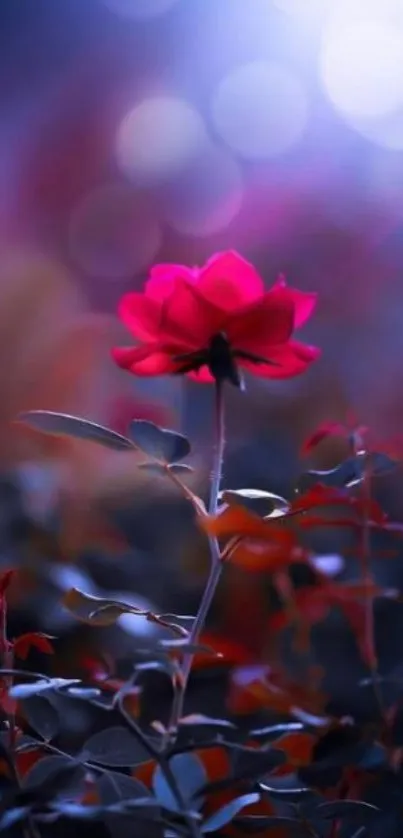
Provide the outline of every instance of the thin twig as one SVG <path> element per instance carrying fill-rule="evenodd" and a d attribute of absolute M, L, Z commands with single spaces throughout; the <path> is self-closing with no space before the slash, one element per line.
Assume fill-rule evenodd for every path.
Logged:
<path fill-rule="evenodd" d="M 124 692 L 119 697 L 117 704 L 119 710 L 136 737 L 154 762 L 159 765 L 166 779 L 168 785 L 175 799 L 181 814 L 185 822 L 188 827 L 191 838 L 201 838 L 201 834 L 197 824 L 188 810 L 187 805 L 180 788 L 172 771 L 169 761 L 165 755 L 161 753 L 158 747 L 154 745 L 133 719 L 126 711 L 123 704 Z"/>
<path fill-rule="evenodd" d="M 225 437 L 224 407 L 222 382 L 217 381 L 215 391 L 215 451 L 212 472 L 209 511 L 209 515 L 216 515 L 222 472 Z M 219 582 L 222 570 L 222 565 L 219 546 L 216 538 L 209 537 L 211 560 L 210 572 L 199 608 L 192 627 L 189 638 L 189 645 L 197 645 Z M 192 652 L 184 655 L 182 664 L 177 682 L 175 686 L 173 704 L 166 735 L 163 739 L 162 747 L 164 749 L 176 735 L 180 719 L 183 714 L 185 696 L 194 656 Z"/>

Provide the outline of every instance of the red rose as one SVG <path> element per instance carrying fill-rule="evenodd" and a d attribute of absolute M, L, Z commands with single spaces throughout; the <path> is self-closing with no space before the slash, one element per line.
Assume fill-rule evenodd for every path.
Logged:
<path fill-rule="evenodd" d="M 141 345 L 130 348 L 115 348 L 112 355 L 119 366 L 139 376 L 153 376 L 183 373 L 200 382 L 211 382 L 219 378 L 231 380 L 236 385 L 240 384 L 238 365 L 253 373 L 268 378 L 288 378 L 302 373 L 320 354 L 320 350 L 291 339 L 293 330 L 309 318 L 316 304 L 316 295 L 288 288 L 282 276 L 267 293 L 261 278 L 252 265 L 234 251 L 214 255 L 202 268 L 189 268 L 181 265 L 163 264 L 154 266 L 143 293 L 135 292 L 124 295 L 119 306 L 119 317 Z"/>

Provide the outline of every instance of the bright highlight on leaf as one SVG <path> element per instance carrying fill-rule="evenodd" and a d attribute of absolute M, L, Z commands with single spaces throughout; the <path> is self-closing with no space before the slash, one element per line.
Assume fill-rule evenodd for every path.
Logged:
<path fill-rule="evenodd" d="M 146 609 L 133 606 L 127 603 L 86 594 L 76 588 L 72 588 L 63 597 L 61 604 L 80 621 L 91 625 L 103 627 L 114 625 L 123 614 L 130 614 L 145 618 L 149 621 L 171 630 L 175 634 L 182 638 L 188 638 L 187 630 L 175 623 Z"/>
<path fill-rule="evenodd" d="M 62 600 L 62 606 L 69 611 L 79 620 L 86 623 L 99 626 L 109 626 L 115 624 L 122 614 L 137 614 L 143 617 L 148 612 L 135 607 L 118 601 L 105 599 L 87 594 L 75 588 L 71 588 L 65 595 Z"/>
<path fill-rule="evenodd" d="M 21 413 L 17 416 L 17 421 L 39 431 L 58 436 L 68 436 L 74 438 L 98 443 L 108 448 L 118 451 L 133 450 L 134 446 L 129 439 L 107 428 L 82 418 L 66 414 L 48 411 L 35 410 Z"/>

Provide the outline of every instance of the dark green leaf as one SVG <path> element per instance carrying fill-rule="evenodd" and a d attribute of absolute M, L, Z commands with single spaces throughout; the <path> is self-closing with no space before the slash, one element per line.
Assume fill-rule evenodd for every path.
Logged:
<path fill-rule="evenodd" d="M 65 793 L 66 789 L 81 781 L 81 777 L 85 776 L 83 769 L 78 760 L 62 755 L 59 757 L 45 757 L 46 761 L 53 759 L 50 771 L 47 765 L 45 769 L 39 767 L 42 763 L 37 763 L 32 769 L 29 776 L 26 779 L 26 785 L 22 794 L 25 796 L 29 794 L 35 802 L 40 802 L 44 803 L 52 800 L 60 795 Z M 54 762 L 55 758 L 59 760 L 58 764 Z"/>
<path fill-rule="evenodd" d="M 268 747 L 260 749 L 235 746 L 234 751 L 235 758 L 234 765 L 234 776 L 237 779 L 257 779 L 267 773 L 284 764 L 286 760 L 284 752 L 279 749 Z"/>
<path fill-rule="evenodd" d="M 227 824 L 231 822 L 242 809 L 259 801 L 259 794 L 255 793 L 249 793 L 241 796 L 231 801 L 216 812 L 201 825 L 201 832 L 204 834 L 217 831 Z"/>
<path fill-rule="evenodd" d="M 194 471 L 192 467 L 186 464 L 182 463 L 174 463 L 170 465 L 152 462 L 143 462 L 139 463 L 137 467 L 144 471 L 152 473 L 162 477 L 167 475 L 167 471 L 180 474 L 183 473 L 188 473 Z"/>
<path fill-rule="evenodd" d="M 61 435 L 99 443 L 104 446 L 118 451 L 133 450 L 133 444 L 129 439 L 107 428 L 82 418 L 61 413 L 41 410 L 22 412 L 17 416 L 17 420 L 37 430 L 54 435 Z"/>
<path fill-rule="evenodd" d="M 102 775 L 97 777 L 96 784 L 100 801 L 102 805 L 109 806 L 124 801 L 129 801 L 144 800 L 149 796 L 150 806 L 149 816 L 158 815 L 155 801 L 149 794 L 148 790 L 143 784 L 129 776 L 116 772 L 107 770 Z M 104 820 L 109 832 L 113 838 L 134 838 L 135 833 L 133 827 L 133 817 L 128 817 L 123 820 L 121 816 L 108 812 L 105 816 Z M 150 828 L 147 826 L 147 838 L 150 834 Z"/>
<path fill-rule="evenodd" d="M 81 687 L 72 687 L 67 690 L 67 695 L 72 698 L 76 698 L 84 700 L 89 700 L 98 698 L 102 695 L 101 690 L 97 688 Z"/>
<path fill-rule="evenodd" d="M 357 485 L 362 482 L 364 471 L 364 462 L 362 458 L 358 457 L 350 457 L 332 469 L 322 471 L 318 470 L 310 470 L 302 474 L 299 479 L 297 487 L 299 492 L 303 492 L 312 486 L 318 483 L 337 488 L 350 487 Z M 367 466 L 370 470 L 372 475 L 376 476 L 384 474 L 396 468 L 397 462 L 391 459 L 385 454 L 375 452 L 368 455 Z"/>
<path fill-rule="evenodd" d="M 34 682 L 35 683 L 14 685 L 9 691 L 10 696 L 18 700 L 27 699 L 52 690 L 59 690 L 72 685 L 80 683 L 79 679 L 74 679 L 54 678 L 52 679 L 45 679 Z"/>
<path fill-rule="evenodd" d="M 206 645 L 196 644 L 198 643 L 190 644 L 188 637 L 182 637 L 184 638 L 174 639 L 160 640 L 159 647 L 167 651 L 178 651 L 183 653 L 198 654 L 208 654 L 214 657 L 222 657 L 222 655 L 211 647 Z"/>
<path fill-rule="evenodd" d="M 375 742 L 370 744 L 357 764 L 359 767 L 367 769 L 373 769 L 388 765 L 388 751 L 382 744 Z"/>
<path fill-rule="evenodd" d="M 129 435 L 134 444 L 145 453 L 168 464 L 174 463 L 183 459 L 191 452 L 190 444 L 185 436 L 169 429 L 161 428 L 153 423 L 145 420 L 134 420 L 130 423 L 129 430 Z"/>
<path fill-rule="evenodd" d="M 116 815 L 129 815 L 136 812 L 136 819 L 140 816 L 142 809 L 149 810 L 151 805 L 150 798 L 139 798 L 135 800 L 120 801 L 114 804 L 107 806 L 100 805 L 88 806 L 73 802 L 63 801 L 53 803 L 50 808 L 53 812 L 70 819 L 88 821 L 104 819 L 107 814 Z M 147 811 L 146 820 L 150 814 Z"/>
<path fill-rule="evenodd" d="M 342 779 L 343 767 L 338 765 L 331 767 L 322 764 L 318 762 L 319 763 L 301 767 L 298 771 L 298 775 L 299 779 L 302 783 L 311 785 L 318 789 L 323 790 L 333 788 Z"/>
<path fill-rule="evenodd" d="M 30 812 L 31 808 L 30 806 L 17 806 L 3 813 L 0 817 L 0 832 L 4 832 L 9 830 L 13 826 L 24 821 L 28 816 Z"/>
<path fill-rule="evenodd" d="M 268 726 L 250 731 L 250 735 L 254 738 L 267 737 L 271 738 L 272 737 L 276 738 L 280 735 L 304 730 L 304 725 L 300 722 L 289 722 L 291 723 L 286 723 Z"/>
<path fill-rule="evenodd" d="M 271 829 L 282 829 L 287 838 L 309 838 L 309 833 L 304 824 L 300 821 L 289 817 L 277 816 L 250 816 L 237 819 L 234 823 L 243 833 L 248 834 L 260 833 L 267 830 L 269 838 Z"/>
<path fill-rule="evenodd" d="M 195 618 L 195 615 L 188 615 L 165 613 L 160 615 L 160 618 L 166 621 L 180 621 L 193 622 Z"/>
<path fill-rule="evenodd" d="M 129 730 L 123 727 L 116 726 L 100 731 L 88 739 L 83 748 L 80 758 L 83 761 L 93 761 L 102 765 L 122 767 L 131 767 L 144 761 L 148 758 L 148 754 L 143 745 L 133 736 Z"/>
<path fill-rule="evenodd" d="M 282 497 L 268 491 L 256 489 L 229 489 L 219 492 L 219 500 L 227 504 L 235 503 L 240 504 L 263 516 L 272 516 L 284 514 L 289 510 L 290 505 L 288 501 Z"/>
<path fill-rule="evenodd" d="M 40 744 L 37 739 L 29 735 L 24 735 L 19 737 L 17 741 L 16 747 L 15 749 L 17 753 L 26 753 L 34 751 L 38 749 L 38 744 Z"/>
<path fill-rule="evenodd" d="M 209 793 L 219 791 L 231 787 L 236 783 L 246 780 L 257 780 L 274 770 L 286 762 L 286 756 L 281 750 L 273 748 L 267 748 L 261 749 L 244 747 L 232 743 L 230 746 L 233 759 L 233 765 L 232 770 L 228 777 L 209 783 L 202 789 L 202 793 Z"/>
<path fill-rule="evenodd" d="M 44 740 L 50 741 L 58 734 L 60 722 L 58 713 L 55 707 L 48 701 L 46 697 L 38 695 L 33 695 L 29 698 L 22 700 L 22 709 L 25 717 L 28 723 Z"/>
<path fill-rule="evenodd" d="M 320 804 L 317 808 L 315 813 L 322 818 L 329 819 L 353 818 L 365 823 L 373 821 L 374 817 L 380 814 L 381 810 L 378 807 L 363 801 L 350 800 L 345 799 L 335 801 L 327 802 Z"/>
<path fill-rule="evenodd" d="M 303 772 L 318 771 L 319 773 L 327 769 L 342 768 L 361 765 L 367 754 L 372 751 L 374 743 L 370 741 L 363 741 L 361 729 L 356 725 L 348 725 L 334 729 L 331 729 L 320 738 L 314 749 L 313 756 L 313 762 L 308 766 L 301 769 L 301 777 Z M 308 785 L 311 785 L 311 778 L 306 780 Z"/>
<path fill-rule="evenodd" d="M 167 475 L 167 466 L 163 463 L 156 463 L 151 461 L 149 462 L 143 462 L 139 463 L 137 467 L 143 471 L 149 472 L 151 474 L 155 474 L 156 476 L 163 477 Z"/>
<path fill-rule="evenodd" d="M 109 805 L 121 800 L 141 798 L 146 798 L 149 793 L 143 783 L 129 776 L 113 771 L 103 771 L 103 773 L 97 777 L 96 783 L 100 799 L 102 804 Z M 150 795 L 150 803 L 154 802 Z"/>
<path fill-rule="evenodd" d="M 85 769 L 74 760 L 66 755 L 52 755 L 44 757 L 36 763 L 24 778 L 23 787 L 26 790 L 44 786 L 55 777 L 60 775 L 60 769 L 67 769 L 68 772 L 64 781 L 58 791 L 57 796 L 64 796 L 71 797 L 73 793 L 77 794 L 82 787 L 85 779 Z"/>
<path fill-rule="evenodd" d="M 202 806 L 202 800 L 198 793 L 206 782 L 206 775 L 204 767 L 195 753 L 182 753 L 174 755 L 169 761 L 169 765 L 176 783 L 186 804 L 189 805 L 190 801 L 197 796 L 197 806 Z M 153 790 L 157 800 L 167 811 L 178 812 L 182 810 L 174 794 L 163 770 L 162 766 L 157 766 L 153 776 Z M 195 808 L 193 802 L 191 809 Z"/>
<path fill-rule="evenodd" d="M 70 819 L 84 821 L 91 821 L 98 820 L 104 817 L 105 811 L 105 807 L 101 806 L 84 805 L 72 802 L 64 801 L 53 803 L 51 807 L 52 811 L 58 813 L 59 815 Z"/>
<path fill-rule="evenodd" d="M 182 718 L 180 721 L 180 726 L 188 726 L 195 727 L 199 726 L 217 728 L 228 728 L 235 729 L 236 726 L 231 722 L 225 719 L 219 719 L 195 713 Z"/>
<path fill-rule="evenodd" d="M 85 593 L 76 588 L 71 588 L 64 596 L 61 604 L 79 620 L 87 624 L 106 627 L 115 624 L 119 617 L 125 614 L 132 614 L 140 616 L 145 616 L 148 612 L 125 603 L 118 601 L 95 596 Z"/>
<path fill-rule="evenodd" d="M 307 787 L 293 788 L 281 788 L 271 787 L 265 783 L 260 785 L 260 788 L 267 793 L 270 798 L 274 800 L 282 801 L 286 803 L 292 803 L 299 804 L 303 801 L 307 801 L 317 798 L 317 794 Z"/>

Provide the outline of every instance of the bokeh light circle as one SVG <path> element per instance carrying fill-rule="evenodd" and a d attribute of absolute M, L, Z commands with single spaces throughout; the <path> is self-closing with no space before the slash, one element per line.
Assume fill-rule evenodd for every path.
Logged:
<path fill-rule="evenodd" d="M 399 151 L 403 150 L 403 104 L 400 109 L 393 113 L 377 119 L 357 120 L 352 119 L 350 123 L 353 128 L 364 137 L 376 145 L 392 151 Z"/>
<path fill-rule="evenodd" d="M 301 139 L 308 121 L 308 103 L 305 91 L 299 80 L 293 73 L 283 66 L 259 61 L 243 65 L 235 70 L 221 81 L 214 95 L 212 105 L 212 117 L 217 131 L 229 147 L 246 159 L 260 159 L 269 158 L 284 153 Z"/>
<path fill-rule="evenodd" d="M 320 69 L 325 88 L 333 104 L 347 119 L 378 118 L 396 111 L 403 106 L 403 33 L 391 24 L 366 20 L 349 26 L 330 28 L 323 39 L 320 60 Z"/>
<path fill-rule="evenodd" d="M 127 278 L 145 268 L 156 257 L 161 243 L 162 233 L 154 211 L 147 201 L 144 195 L 138 195 L 128 185 L 117 182 L 103 185 L 85 195 L 72 214 L 69 230 L 69 244 L 70 254 L 75 263 L 84 273 L 95 277 L 115 279 Z"/>
<path fill-rule="evenodd" d="M 244 186 L 242 171 L 238 163 L 231 154 L 211 144 L 191 167 L 186 170 L 165 192 L 163 199 L 165 219 L 172 228 L 185 235 L 197 237 L 205 237 L 213 235 L 226 229 L 239 213 L 243 202 Z"/>
<path fill-rule="evenodd" d="M 310 24 L 323 21 L 329 13 L 329 9 L 334 5 L 335 0 L 274 0 L 274 5 L 281 11 L 302 23 L 308 22 Z"/>
<path fill-rule="evenodd" d="M 203 121 L 198 112 L 186 102 L 178 98 L 165 96 L 146 99 L 136 106 L 123 120 L 118 130 L 116 151 L 118 164 L 121 171 L 133 181 L 148 184 L 157 182 L 176 175 L 195 156 L 206 141 L 206 133 Z"/>
<path fill-rule="evenodd" d="M 367 23 L 376 24 L 381 26 L 390 24 L 396 27 L 401 27 L 403 23 L 403 6 L 401 0 L 337 0 L 336 4 L 334 0 L 330 0 L 329 4 L 327 8 L 326 25 L 334 31 L 338 28 L 343 29 L 358 24 L 363 24 Z"/>
<path fill-rule="evenodd" d="M 177 0 L 103 0 L 104 4 L 112 11 L 126 18 L 130 18 L 134 20 L 154 18 L 167 12 L 179 1 Z"/>

